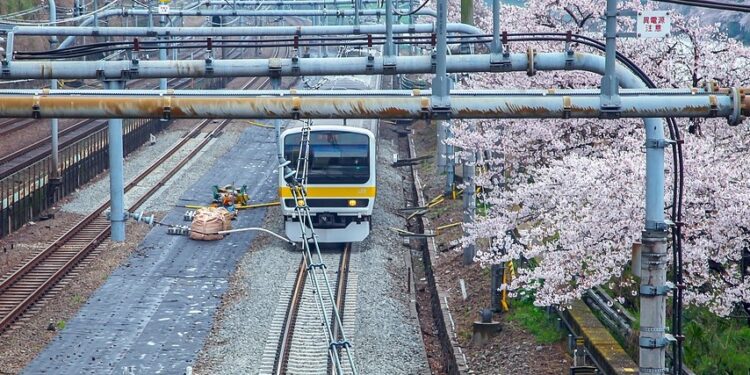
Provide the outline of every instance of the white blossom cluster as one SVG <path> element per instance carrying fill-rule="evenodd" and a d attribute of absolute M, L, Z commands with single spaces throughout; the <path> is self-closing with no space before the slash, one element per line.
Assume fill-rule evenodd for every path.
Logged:
<path fill-rule="evenodd" d="M 613 281 L 634 285 L 634 280 L 620 278 L 631 257 L 631 245 L 640 238 L 644 225 L 645 135 L 641 120 L 627 119 L 613 121 L 560 119 L 556 120 L 487 120 L 454 123 L 452 144 L 466 150 L 479 151 L 489 169 L 477 175 L 476 184 L 485 188 L 480 198 L 492 208 L 466 228 L 462 244 L 479 243 L 477 259 L 485 265 L 516 259 L 532 260 L 533 266 L 522 268 L 510 288 L 533 291 L 537 305 L 567 305 L 591 287 Z M 750 282 L 742 279 L 739 265 L 742 249 L 750 245 L 750 136 L 745 126 L 729 127 L 723 119 L 699 120 L 677 119 L 684 143 L 684 208 L 683 247 L 687 303 L 704 306 L 725 317 L 741 302 L 750 302 Z M 701 26 L 698 20 L 673 14 L 673 35 L 664 39 L 618 39 L 618 51 L 629 57 L 647 73 L 658 87 L 700 87 L 714 80 L 722 87 L 748 85 L 750 49 L 723 34 L 716 25 Z M 567 30 L 601 40 L 603 2 L 588 0 L 529 0 L 526 7 L 502 6 L 502 29 L 510 32 L 561 32 Z M 530 78 L 524 73 L 485 73 L 462 77 L 460 88 L 596 88 L 601 77 L 586 72 L 560 72 L 541 72 Z M 525 52 L 529 46 L 540 52 L 560 52 L 564 44 L 548 42 L 511 43 L 511 52 Z M 481 2 L 475 2 L 475 25 L 491 33 L 492 12 Z M 460 0 L 449 0 L 449 18 L 458 23 Z M 626 1 L 625 9 L 643 10 L 640 0 Z M 667 179 L 666 203 L 671 204 L 671 178 Z M 667 149 L 667 176 L 672 174 L 671 152 Z M 627 19 L 620 21 L 621 31 L 634 27 Z M 584 46 L 574 46 L 576 51 L 601 54 Z"/>

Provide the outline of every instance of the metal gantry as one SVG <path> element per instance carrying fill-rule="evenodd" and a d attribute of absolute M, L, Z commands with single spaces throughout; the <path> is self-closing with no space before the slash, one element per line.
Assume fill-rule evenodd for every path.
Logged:
<path fill-rule="evenodd" d="M 355 26 L 188 28 L 86 28 L 100 17 L 150 15 L 150 9 L 111 9 L 94 15 L 74 28 L 36 27 L 18 27 L 8 34 L 8 53 L 0 68 L 1 77 L 6 79 L 29 78 L 47 79 L 66 78 L 93 78 L 105 80 L 123 80 L 132 78 L 215 77 L 266 75 L 279 79 L 284 76 L 435 73 L 432 91 L 418 92 L 382 91 L 320 93 L 299 91 L 233 92 L 226 90 L 210 94 L 178 91 L 142 92 L 112 90 L 108 93 L 76 91 L 77 97 L 67 97 L 67 93 L 54 90 L 10 90 L 0 92 L 0 117 L 94 117 L 223 118 L 400 118 L 448 120 L 459 118 L 643 118 L 646 132 L 646 218 L 644 223 L 641 298 L 641 328 L 640 363 L 642 373 L 665 371 L 664 353 L 669 340 L 664 331 L 665 299 L 670 291 L 666 283 L 666 240 L 669 226 L 664 213 L 664 150 L 671 141 L 665 138 L 662 117 L 726 117 L 731 125 L 737 125 L 750 111 L 744 88 L 727 88 L 716 91 L 691 89 L 648 90 L 642 79 L 626 68 L 615 63 L 617 1 L 607 0 L 605 58 L 585 53 L 545 53 L 509 54 L 499 40 L 499 0 L 493 0 L 493 28 L 491 36 L 489 54 L 448 56 L 448 32 L 468 33 L 482 39 L 482 32 L 468 25 L 447 24 L 447 0 L 438 0 L 437 12 L 421 12 L 438 17 L 436 25 L 393 25 L 391 0 L 387 0 L 386 25 L 360 25 L 359 15 L 386 15 L 381 9 L 360 9 L 362 0 L 358 0 L 354 10 L 250 10 L 244 9 L 172 10 L 169 15 L 293 16 L 336 17 L 356 15 Z M 138 61 L 74 62 L 66 61 L 30 62 L 12 60 L 14 35 L 71 35 L 59 47 L 69 46 L 75 35 L 164 36 L 263 36 L 344 35 L 349 34 L 385 34 L 384 55 L 355 58 L 301 58 L 224 61 Z M 530 74 L 544 70 L 585 70 L 603 75 L 601 90 L 503 90 L 462 92 L 450 90 L 447 72 L 495 72 L 526 71 Z M 437 43 L 433 56 L 396 56 L 393 52 L 393 34 L 434 33 Z M 112 201 L 122 194 L 116 182 L 112 180 Z M 113 165 L 123 162 L 115 152 L 109 152 Z M 116 137 L 117 120 L 113 120 L 111 137 Z M 301 219 L 310 213 L 303 206 L 299 213 Z M 299 196 L 304 203 L 304 189 L 298 189 Z M 320 254 L 313 234 L 314 249 Z"/>

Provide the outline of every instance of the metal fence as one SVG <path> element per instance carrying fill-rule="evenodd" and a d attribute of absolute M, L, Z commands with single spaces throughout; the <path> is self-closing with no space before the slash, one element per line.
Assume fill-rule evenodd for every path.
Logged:
<path fill-rule="evenodd" d="M 51 169 L 51 157 L 48 156 L 0 180 L 0 238 L 17 230 L 30 221 L 39 219 L 52 204 L 93 179 L 108 168 L 108 145 L 107 130 L 105 126 L 59 151 L 60 174 L 61 178 L 59 187 L 53 192 L 49 182 L 49 173 Z M 155 134 L 166 128 L 170 122 L 153 119 L 132 119 L 123 121 L 124 147 L 124 154 L 128 155 L 150 140 L 150 134 Z M 210 79 L 206 80 L 196 80 L 189 85 L 197 89 L 222 88 L 227 81 L 223 79 Z"/>

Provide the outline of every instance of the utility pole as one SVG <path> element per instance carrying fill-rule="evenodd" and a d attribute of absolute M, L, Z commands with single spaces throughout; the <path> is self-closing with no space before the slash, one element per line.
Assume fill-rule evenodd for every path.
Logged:
<path fill-rule="evenodd" d="M 125 220 L 124 193 L 123 148 L 123 123 L 122 119 L 108 119 L 108 141 L 109 145 L 108 149 L 110 176 L 110 203 L 111 240 L 115 242 L 123 242 L 125 239 Z M 116 90 L 124 87 L 123 81 L 107 81 L 105 83 L 108 89 Z"/>
<path fill-rule="evenodd" d="M 54 118 L 50 120 L 51 134 L 51 155 L 50 176 L 49 181 L 50 187 L 47 199 L 50 204 L 54 201 L 56 193 L 61 181 L 59 170 L 59 124 L 58 119 Z M 56 13 L 56 5 L 55 0 L 49 0 L 49 16 L 50 22 L 54 24 L 57 20 Z M 49 40 L 50 46 L 50 50 L 56 49 L 58 45 L 58 41 L 57 36 L 51 36 Z M 50 79 L 50 89 L 56 90 L 58 87 L 58 79 Z"/>

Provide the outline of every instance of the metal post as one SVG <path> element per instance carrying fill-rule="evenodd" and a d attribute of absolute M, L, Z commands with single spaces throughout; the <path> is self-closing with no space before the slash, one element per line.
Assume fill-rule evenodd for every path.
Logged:
<path fill-rule="evenodd" d="M 605 54 L 605 73 L 601 81 L 601 108 L 615 109 L 620 107 L 619 88 L 619 83 L 615 73 L 616 63 L 616 40 L 617 26 L 616 22 L 617 12 L 617 0 L 607 0 L 606 21 L 606 28 L 605 35 L 606 39 Z"/>
<path fill-rule="evenodd" d="M 442 122 L 444 132 L 445 146 L 445 152 L 446 156 L 445 161 L 445 167 L 446 179 L 444 191 L 448 194 L 451 194 L 454 189 L 455 175 L 455 155 L 454 146 L 446 142 L 452 139 L 452 133 L 450 120 Z M 449 81 L 449 89 L 452 89 L 454 82 L 453 75 L 451 75 Z"/>
<path fill-rule="evenodd" d="M 393 29 L 393 0 L 386 0 L 385 18 L 386 26 L 386 39 L 383 51 L 385 57 L 390 57 L 394 55 Z"/>
<path fill-rule="evenodd" d="M 359 13 L 362 6 L 361 0 L 355 0 L 354 3 L 355 14 L 354 15 L 354 25 L 359 26 L 360 24 L 360 17 Z"/>
<path fill-rule="evenodd" d="M 493 0 L 492 6 L 493 18 L 493 25 L 492 27 L 493 31 L 493 35 L 491 47 L 491 54 L 502 54 L 502 47 L 499 36 L 500 34 L 500 11 L 501 9 L 500 0 Z"/>
<path fill-rule="evenodd" d="M 665 143 L 662 119 L 646 119 L 646 212 L 645 229 L 642 234 L 640 301 L 640 343 L 639 364 L 641 373 L 652 373 L 661 372 L 665 367 L 665 357 L 667 342 L 665 331 L 666 294 L 669 292 L 666 286 L 667 268 L 667 226 L 665 222 L 664 207 L 664 153 Z"/>
<path fill-rule="evenodd" d="M 501 312 L 500 300 L 500 290 L 502 286 L 502 275 L 505 271 L 505 267 L 504 264 L 493 264 L 491 267 L 491 297 L 490 299 L 491 303 L 490 309 L 494 312 Z"/>
<path fill-rule="evenodd" d="M 473 4 L 473 0 L 461 0 L 461 23 L 473 25 L 474 8 Z"/>
<path fill-rule="evenodd" d="M 281 143 L 280 145 L 281 139 L 280 135 L 281 133 L 281 120 L 278 118 L 274 118 L 274 123 L 275 135 L 277 154 L 277 159 L 281 164 L 283 160 L 283 155 L 281 149 Z M 274 90 L 280 89 L 281 83 L 281 77 L 271 77 L 271 85 Z"/>
<path fill-rule="evenodd" d="M 51 187 L 49 191 L 48 197 L 52 198 L 60 182 L 59 165 L 59 126 L 58 119 L 54 118 L 50 121 L 51 129 L 51 148 L 50 183 Z M 55 0 L 49 0 L 49 18 L 52 23 L 56 22 L 56 5 Z M 57 49 L 58 41 L 57 36 L 51 36 L 49 40 L 51 50 Z M 58 79 L 50 79 L 50 88 L 54 90 L 58 89 Z"/>
<path fill-rule="evenodd" d="M 99 16 L 98 11 L 99 7 L 98 6 L 98 0 L 93 0 L 94 16 L 94 26 L 97 27 L 99 26 Z"/>
<path fill-rule="evenodd" d="M 167 47 L 166 43 L 160 43 L 159 56 L 159 61 L 163 61 L 167 60 L 167 51 L 166 47 Z M 167 90 L 167 78 L 160 78 L 159 82 L 159 86 L 161 90 Z M 166 25 L 166 16 L 161 14 L 160 19 L 160 26 L 163 27 Z M 159 39 L 161 39 L 166 41 L 168 37 L 164 37 Z"/>
<path fill-rule="evenodd" d="M 108 122 L 108 128 L 110 183 L 110 197 L 111 201 L 110 208 L 111 234 L 111 240 L 115 242 L 121 242 L 125 241 L 124 192 L 123 159 L 123 124 L 122 119 L 110 119 Z M 121 89 L 123 86 L 121 81 L 106 81 L 107 89 Z"/>
<path fill-rule="evenodd" d="M 433 111 L 438 113 L 450 110 L 449 87 L 447 72 L 447 0 L 438 0 L 437 5 L 437 12 L 436 37 L 437 41 L 435 54 L 436 70 L 435 76 L 432 81 L 432 95 Z M 447 160 L 448 156 L 445 143 L 448 124 L 442 120 L 437 121 L 437 146 L 438 154 L 437 162 L 439 170 L 445 170 L 447 166 Z M 452 175 L 450 183 L 452 185 Z M 451 191 L 448 188 L 446 192 Z"/>
<path fill-rule="evenodd" d="M 476 198 L 475 194 L 476 190 L 475 177 L 476 153 L 472 150 L 463 150 L 468 152 L 463 162 L 463 177 L 464 181 L 463 202 L 464 216 L 463 220 L 466 225 L 474 222 L 476 209 Z M 464 265 L 468 265 L 473 263 L 475 254 L 475 248 L 474 244 L 470 244 L 464 248 L 463 259 Z"/>

